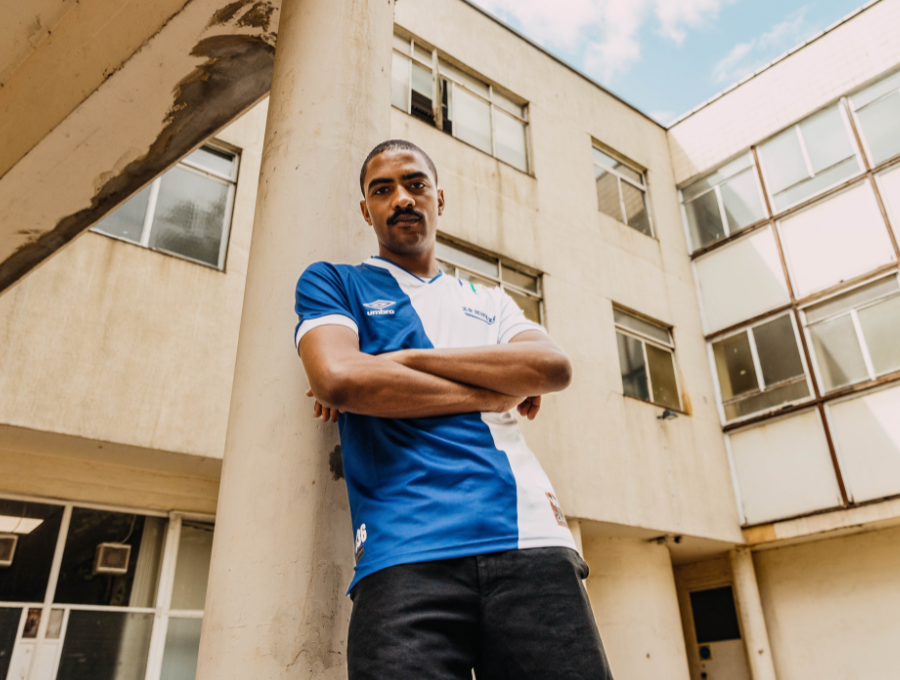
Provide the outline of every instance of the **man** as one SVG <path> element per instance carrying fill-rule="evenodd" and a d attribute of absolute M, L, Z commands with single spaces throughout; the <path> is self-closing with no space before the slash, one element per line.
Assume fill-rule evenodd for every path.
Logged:
<path fill-rule="evenodd" d="M 477 678 L 611 678 L 583 583 L 588 568 L 577 552 L 551 485 L 519 431 L 512 409 L 533 420 L 541 407 L 541 395 L 568 387 L 572 370 L 568 358 L 537 324 L 530 322 L 507 294 L 442 275 L 434 255 L 437 223 L 445 204 L 435 165 L 423 150 L 404 140 L 390 140 L 373 149 L 360 170 L 361 212 L 379 240 L 379 255 L 358 266 L 313 263 L 302 275 L 296 289 L 297 328 L 294 336 L 315 398 L 314 416 L 339 423 L 346 479 L 353 521 L 356 568 L 349 590 L 353 603 L 348 642 L 349 679 L 470 679 L 473 668 Z"/>

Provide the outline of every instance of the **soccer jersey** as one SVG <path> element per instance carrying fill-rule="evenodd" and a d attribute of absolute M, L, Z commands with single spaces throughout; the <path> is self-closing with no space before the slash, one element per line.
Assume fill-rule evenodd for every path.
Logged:
<path fill-rule="evenodd" d="M 350 590 L 363 577 L 393 565 L 475 555 L 511 549 L 554 546 L 576 547 L 549 480 L 525 442 L 512 412 L 476 413 L 420 418 L 394 419 L 343 413 L 339 419 L 344 469 L 353 524 L 356 567 Z M 325 325 L 342 325 L 357 334 L 361 352 L 374 355 L 405 349 L 459 348 L 503 344 L 523 331 L 544 329 L 528 320 L 508 294 L 441 274 L 427 281 L 384 259 L 375 256 L 359 266 L 314 263 L 307 268 L 297 283 L 295 344 L 312 329 Z"/>

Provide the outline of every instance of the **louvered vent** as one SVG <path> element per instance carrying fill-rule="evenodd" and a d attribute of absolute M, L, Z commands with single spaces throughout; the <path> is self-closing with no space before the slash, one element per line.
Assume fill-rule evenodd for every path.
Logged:
<path fill-rule="evenodd" d="M 123 574 L 127 573 L 130 558 L 131 546 L 126 544 L 116 543 L 102 543 L 97 546 L 93 571 L 94 574 Z"/>
<path fill-rule="evenodd" d="M 9 567 L 12 563 L 18 538 L 16 535 L 0 535 L 0 567 Z"/>

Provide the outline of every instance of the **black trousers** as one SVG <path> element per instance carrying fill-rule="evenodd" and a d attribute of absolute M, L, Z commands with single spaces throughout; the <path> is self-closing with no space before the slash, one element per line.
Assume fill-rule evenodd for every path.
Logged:
<path fill-rule="evenodd" d="M 539 548 L 396 566 L 381 570 L 361 580 L 351 592 L 353 604 L 348 643 L 349 680 L 471 680 L 473 668 L 478 680 L 516 679 L 613 680 L 582 580 L 588 576 L 588 566 L 575 551 L 565 548 Z"/>

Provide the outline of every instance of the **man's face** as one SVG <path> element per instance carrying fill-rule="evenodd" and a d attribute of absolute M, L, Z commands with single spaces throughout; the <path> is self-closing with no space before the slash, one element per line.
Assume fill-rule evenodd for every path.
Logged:
<path fill-rule="evenodd" d="M 384 151 L 370 161 L 364 182 L 365 198 L 360 204 L 364 218 L 375 230 L 379 243 L 391 252 L 399 254 L 418 254 L 431 248 L 434 244 L 438 217 L 442 212 L 444 204 L 442 191 L 436 187 L 435 179 L 423 157 L 417 153 L 402 149 Z"/>

